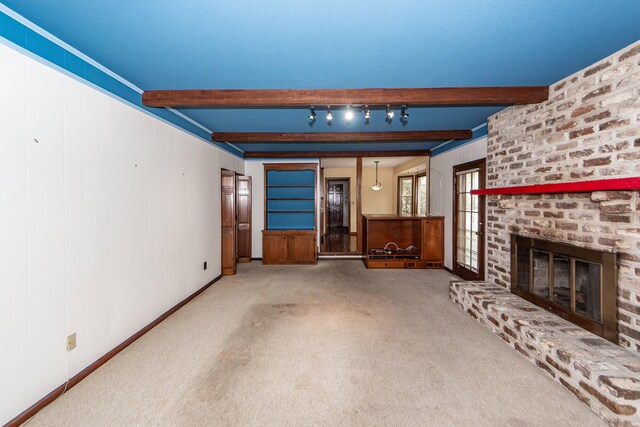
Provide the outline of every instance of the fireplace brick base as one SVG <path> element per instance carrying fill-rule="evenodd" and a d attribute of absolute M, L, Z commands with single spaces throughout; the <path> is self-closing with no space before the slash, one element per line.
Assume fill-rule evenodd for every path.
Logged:
<path fill-rule="evenodd" d="M 457 303 L 470 315 L 489 328 L 494 333 L 587 405 L 610 425 L 625 426 L 640 426 L 640 357 L 637 353 L 613 344 L 546 311 L 511 293 L 503 287 L 484 282 L 451 281 L 449 289 L 451 300 Z"/>

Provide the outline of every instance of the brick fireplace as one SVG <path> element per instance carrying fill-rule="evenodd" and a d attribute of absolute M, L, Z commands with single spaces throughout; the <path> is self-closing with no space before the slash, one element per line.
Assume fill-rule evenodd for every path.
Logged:
<path fill-rule="evenodd" d="M 488 118 L 487 188 L 640 176 L 640 41 L 551 86 L 549 101 L 540 104 L 510 107 Z M 488 281 L 505 288 L 511 288 L 511 234 L 566 243 L 585 248 L 617 253 L 617 315 L 618 343 L 640 353 L 640 195 L 638 191 L 595 191 L 583 193 L 502 195 L 487 195 L 487 211 Z"/>

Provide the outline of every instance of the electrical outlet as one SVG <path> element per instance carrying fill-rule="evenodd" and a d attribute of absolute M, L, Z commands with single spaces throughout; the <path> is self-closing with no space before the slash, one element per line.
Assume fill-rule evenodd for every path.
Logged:
<path fill-rule="evenodd" d="M 204 264 L 204 270 L 207 270 L 207 261 L 205 261 Z"/>
<path fill-rule="evenodd" d="M 66 343 L 66 347 L 67 351 L 70 351 L 76 348 L 77 344 L 76 337 L 76 333 L 73 333 L 67 337 Z"/>

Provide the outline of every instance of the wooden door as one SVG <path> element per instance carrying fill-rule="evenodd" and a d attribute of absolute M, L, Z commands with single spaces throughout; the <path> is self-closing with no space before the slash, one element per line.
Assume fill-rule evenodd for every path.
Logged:
<path fill-rule="evenodd" d="M 329 181 L 328 188 L 327 208 L 328 210 L 328 225 L 330 229 L 343 226 L 344 193 L 343 184 L 334 184 Z"/>
<path fill-rule="evenodd" d="M 484 280 L 485 252 L 485 238 L 484 234 L 485 214 L 484 197 L 470 194 L 472 190 L 485 187 L 485 159 L 479 160 L 455 166 L 453 177 L 454 200 L 453 213 L 453 273 L 467 280 Z"/>
<path fill-rule="evenodd" d="M 251 235 L 252 231 L 251 226 L 251 177 L 245 176 L 236 176 L 236 183 L 237 207 L 237 261 L 240 263 L 251 262 Z"/>
<path fill-rule="evenodd" d="M 234 275 L 236 272 L 236 216 L 235 187 L 236 179 L 235 172 L 222 169 L 221 175 L 221 222 L 222 226 L 221 233 L 221 271 L 222 275 Z"/>

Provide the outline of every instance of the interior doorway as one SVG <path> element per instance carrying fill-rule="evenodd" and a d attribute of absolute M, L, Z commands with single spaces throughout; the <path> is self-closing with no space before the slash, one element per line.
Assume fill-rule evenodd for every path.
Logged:
<path fill-rule="evenodd" d="M 414 194 L 412 205 L 416 215 L 427 214 L 429 209 L 428 200 L 428 178 L 429 156 L 390 156 L 388 157 L 328 157 L 320 159 L 320 184 L 318 188 L 320 203 L 319 219 L 320 239 L 320 256 L 329 259 L 336 257 L 362 257 L 363 214 L 398 215 L 398 177 L 412 176 L 414 189 L 410 194 Z M 346 181 L 340 186 L 329 187 L 329 182 L 338 184 L 342 181 Z"/>
<path fill-rule="evenodd" d="M 325 179 L 324 191 L 326 195 L 325 218 L 326 223 L 324 228 L 325 232 L 322 241 L 321 252 L 340 253 L 348 253 L 353 251 L 351 240 L 355 241 L 355 237 L 350 234 L 351 214 L 351 181 L 350 177 L 332 177 Z"/>
<path fill-rule="evenodd" d="M 348 227 L 350 218 L 349 205 L 349 196 L 350 178 L 340 178 L 327 180 L 327 202 L 328 222 L 327 227 L 330 232 L 348 232 Z"/>
<path fill-rule="evenodd" d="M 252 191 L 251 178 L 222 168 L 221 174 L 221 275 L 235 275 L 237 270 L 237 263 L 251 262 L 251 205 Z"/>
<path fill-rule="evenodd" d="M 484 269 L 485 263 L 485 238 L 484 233 L 485 215 L 484 196 L 472 195 L 470 191 L 485 188 L 485 159 L 454 166 L 453 175 L 454 202 L 453 211 L 453 273 L 467 280 L 484 280 L 485 273 Z"/>

